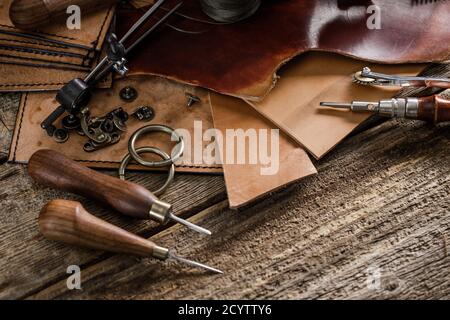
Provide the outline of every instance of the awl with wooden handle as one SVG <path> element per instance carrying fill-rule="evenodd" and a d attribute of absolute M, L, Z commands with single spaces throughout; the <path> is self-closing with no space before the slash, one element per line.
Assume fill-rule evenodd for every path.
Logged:
<path fill-rule="evenodd" d="M 64 17 L 68 17 L 67 12 L 67 8 L 72 5 L 76 5 L 80 7 L 82 15 L 108 6 L 119 1 L 115 0 L 14 0 L 10 7 L 9 13 L 10 19 L 17 28 L 28 30 L 32 30 L 47 25 L 51 22 Z"/>
<path fill-rule="evenodd" d="M 46 238 L 72 245 L 88 248 L 132 255 L 143 257 L 153 257 L 162 260 L 172 259 L 195 267 L 199 267 L 215 273 L 222 273 L 221 271 L 203 264 L 183 258 L 179 257 L 172 251 L 166 248 L 159 246 L 148 240 L 140 237 L 100 219 L 87 212 L 80 203 L 74 201 L 60 200 L 55 200 L 50 202 L 41 210 L 39 218 L 39 227 L 41 232 Z"/>
<path fill-rule="evenodd" d="M 43 185 L 57 189 L 84 196 L 99 201 L 108 205 L 123 214 L 137 218 L 144 219 L 151 219 L 163 224 L 171 220 L 181 223 L 198 232 L 209 235 L 211 232 L 176 216 L 172 212 L 172 206 L 169 204 L 160 200 L 148 190 L 140 185 L 97 172 L 81 165 L 76 162 L 53 150 L 43 149 L 34 153 L 30 159 L 28 167 L 29 175 L 37 182 Z"/>

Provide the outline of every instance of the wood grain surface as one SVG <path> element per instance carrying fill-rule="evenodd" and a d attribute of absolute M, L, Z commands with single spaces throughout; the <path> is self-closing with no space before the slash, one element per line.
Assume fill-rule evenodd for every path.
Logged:
<path fill-rule="evenodd" d="M 18 104 L 18 95 L 2 95 L 0 99 L 0 160 L 0 230 L 0 298 L 37 299 L 108 299 L 285 298 L 329 299 L 333 298 L 450 299 L 449 251 L 450 231 L 449 165 L 450 161 L 450 124 L 442 124 L 436 127 L 420 122 L 388 121 L 350 137 L 317 164 L 319 175 L 306 179 L 238 212 L 228 209 L 223 178 L 218 176 L 180 175 L 163 199 L 174 204 L 175 211 L 212 231 L 214 236 L 206 238 L 175 224 L 164 229 L 151 222 L 134 220 L 113 214 L 93 203 L 77 197 L 39 187 L 28 177 L 24 166 L 5 163 L 15 110 Z M 97 216 L 166 247 L 174 247 L 180 255 L 221 268 L 226 274 L 214 276 L 177 264 L 75 248 L 47 240 L 39 234 L 37 220 L 39 212 L 46 202 L 55 198 L 74 199 L 82 202 L 86 209 Z M 69 291 L 66 286 L 66 268 L 74 263 L 82 268 L 82 290 Z M 163 175 L 147 173 L 134 173 L 130 179 L 151 188 L 162 182 Z"/>

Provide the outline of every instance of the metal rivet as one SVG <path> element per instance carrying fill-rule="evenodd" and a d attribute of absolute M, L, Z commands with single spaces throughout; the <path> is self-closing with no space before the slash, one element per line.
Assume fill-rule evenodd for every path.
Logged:
<path fill-rule="evenodd" d="M 62 119 L 62 125 L 65 129 L 70 130 L 74 130 L 79 128 L 80 126 L 80 119 L 77 117 L 73 115 L 68 115 Z"/>
<path fill-rule="evenodd" d="M 122 88 L 119 94 L 121 99 L 127 102 L 131 102 L 135 100 L 137 98 L 138 94 L 137 90 L 134 88 L 130 86 L 129 86 Z"/>
<path fill-rule="evenodd" d="M 200 102 L 201 100 L 200 98 L 190 93 L 186 93 L 186 97 L 188 98 L 187 107 L 190 107 L 196 103 Z"/>
<path fill-rule="evenodd" d="M 69 137 L 69 132 L 65 129 L 59 128 L 54 131 L 54 135 L 53 136 L 56 142 L 59 143 L 63 143 L 67 141 Z"/>

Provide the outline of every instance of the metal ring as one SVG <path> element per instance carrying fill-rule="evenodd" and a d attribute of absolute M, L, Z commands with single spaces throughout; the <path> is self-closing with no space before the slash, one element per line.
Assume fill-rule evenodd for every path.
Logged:
<path fill-rule="evenodd" d="M 168 177 L 164 185 L 156 191 L 152 192 L 155 196 L 159 196 L 163 194 L 167 189 L 171 183 L 174 179 L 175 173 L 175 166 L 176 165 L 172 164 L 169 171 Z M 163 151 L 158 148 L 152 147 L 142 147 L 135 150 L 138 154 L 145 153 L 152 153 L 156 154 L 160 156 L 166 160 L 171 159 L 167 153 Z M 131 154 L 127 154 L 123 159 L 120 165 L 119 170 L 119 177 L 121 180 L 125 180 L 125 171 L 131 159 Z"/>
<path fill-rule="evenodd" d="M 184 140 L 180 135 L 175 132 L 175 130 L 167 126 L 161 125 L 150 125 L 144 127 L 140 129 L 134 133 L 129 141 L 128 148 L 131 156 L 135 161 L 144 166 L 151 167 L 164 167 L 172 164 L 181 157 L 184 151 Z M 135 146 L 136 140 L 142 135 L 151 132 L 162 132 L 168 134 L 172 137 L 174 137 L 178 140 L 178 144 L 174 148 L 173 156 L 167 160 L 161 161 L 147 161 L 140 157 L 136 151 Z"/>

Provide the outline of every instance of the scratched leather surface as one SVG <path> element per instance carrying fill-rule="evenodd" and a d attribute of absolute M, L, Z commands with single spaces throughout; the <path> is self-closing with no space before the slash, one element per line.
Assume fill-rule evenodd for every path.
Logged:
<path fill-rule="evenodd" d="M 267 94 L 276 79 L 275 72 L 281 65 L 300 53 L 310 50 L 319 50 L 335 52 L 360 59 L 391 64 L 414 62 L 442 61 L 450 57 L 450 6 L 447 1 L 413 7 L 410 0 L 397 1 L 387 0 L 360 1 L 316 0 L 312 1 L 296 0 L 266 0 L 259 11 L 251 19 L 231 25 L 212 26 L 187 21 L 179 17 L 172 18 L 172 24 L 192 30 L 208 30 L 200 35 L 185 34 L 166 28 L 148 38 L 130 57 L 131 74 L 156 74 L 187 83 L 206 87 L 222 93 L 258 100 Z M 367 19 L 372 15 L 367 13 L 367 5 L 377 4 L 381 11 L 381 30 L 370 30 L 367 26 Z M 125 32 L 143 11 L 133 11 L 121 11 L 118 16 L 119 33 Z M 201 12 L 197 0 L 187 0 L 180 11 L 196 17 L 207 17 Z"/>

